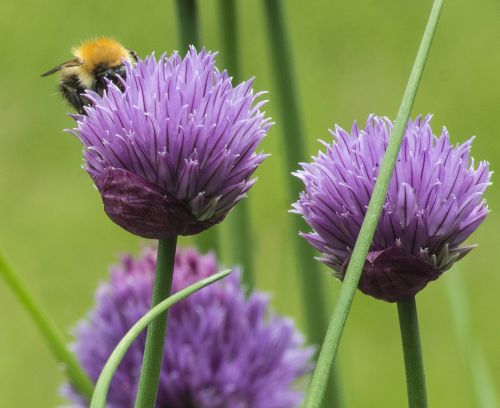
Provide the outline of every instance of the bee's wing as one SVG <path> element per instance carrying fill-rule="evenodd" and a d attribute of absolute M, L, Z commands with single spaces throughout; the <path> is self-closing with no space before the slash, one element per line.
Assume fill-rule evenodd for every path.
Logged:
<path fill-rule="evenodd" d="M 75 67 L 81 65 L 81 61 L 77 59 L 73 59 L 65 62 L 53 68 L 46 72 L 41 75 L 42 77 L 51 75 L 59 71 L 64 68 L 71 67 Z"/>

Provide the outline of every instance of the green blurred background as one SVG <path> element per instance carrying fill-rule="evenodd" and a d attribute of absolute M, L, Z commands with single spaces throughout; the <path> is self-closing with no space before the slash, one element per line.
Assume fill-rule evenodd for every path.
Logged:
<path fill-rule="evenodd" d="M 67 333 L 92 305 L 95 286 L 107 277 L 107 268 L 123 251 L 137 252 L 146 242 L 124 232 L 105 217 L 99 197 L 81 166 L 81 149 L 78 141 L 61 130 L 73 125 L 56 91 L 56 78 L 40 78 L 40 73 L 69 58 L 69 48 L 83 40 L 103 34 L 113 36 L 142 55 L 178 48 L 176 12 L 172 1 L 123 2 L 115 0 L 57 1 L 9 0 L 0 4 L 0 247 L 50 313 Z M 371 111 L 394 118 L 431 5 L 431 1 L 352 0 L 348 2 L 323 0 L 312 2 L 286 1 L 284 6 L 293 46 L 301 107 L 304 113 L 308 153 L 313 154 L 320 148 L 317 138 L 330 140 L 327 130 L 334 122 L 349 128 L 354 119 L 363 124 Z M 490 161 L 493 171 L 499 162 L 500 142 L 498 123 L 500 108 L 500 3 L 495 0 L 476 2 L 461 0 L 446 3 L 413 113 L 434 113 L 433 125 L 436 132 L 445 124 L 456 142 L 478 135 L 473 147 L 473 157 Z M 497 250 L 500 219 L 496 211 L 500 195 L 494 186 L 487 195 L 492 212 L 482 228 L 469 241 L 480 245 L 454 270 L 446 274 L 418 296 L 429 396 L 432 407 L 476 407 L 472 381 L 455 335 L 447 288 L 457 276 L 464 280 L 470 300 L 473 333 L 485 353 L 497 390 L 500 386 L 500 306 Z M 270 68 L 269 50 L 261 1 L 238 1 L 242 78 L 256 76 L 256 89 L 269 91 L 268 111 L 276 122 L 262 148 L 273 155 L 258 170 L 259 180 L 249 197 L 254 227 L 258 288 L 271 292 L 276 310 L 295 317 L 303 328 L 297 273 L 289 241 L 296 232 L 290 229 L 286 186 L 281 125 L 286 118 L 279 117 Z M 403 407 L 407 403 L 396 306 L 357 294 L 342 343 L 338 360 L 346 407 Z M 0 407 L 52 407 L 63 404 L 57 391 L 64 378 L 25 312 L 0 279 Z M 223 66 L 224 54 L 222 50 L 216 0 L 202 0 L 200 6 L 202 43 L 210 50 L 220 50 L 219 65 Z M 322 281 L 332 309 L 340 286 L 324 267 Z M 181 239 L 183 245 L 191 244 L 190 239 Z"/>

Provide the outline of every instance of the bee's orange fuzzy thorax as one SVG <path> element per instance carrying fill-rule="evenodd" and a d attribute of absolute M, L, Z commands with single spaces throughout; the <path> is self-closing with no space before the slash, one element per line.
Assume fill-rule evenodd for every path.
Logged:
<path fill-rule="evenodd" d="M 101 38 L 99 39 L 85 42 L 78 48 L 74 49 L 73 54 L 82 62 L 81 69 L 85 71 L 89 74 L 93 72 L 96 66 L 101 65 L 112 67 L 120 65 L 123 59 L 128 60 L 130 59 L 128 50 L 118 42 L 110 38 Z"/>

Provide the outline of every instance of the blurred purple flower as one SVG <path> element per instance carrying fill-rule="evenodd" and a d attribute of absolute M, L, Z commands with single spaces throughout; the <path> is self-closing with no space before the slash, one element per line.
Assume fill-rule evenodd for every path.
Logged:
<path fill-rule="evenodd" d="M 253 94 L 252 79 L 233 87 L 226 71 L 219 72 L 215 66 L 215 54 L 203 50 L 199 53 L 192 47 L 183 60 L 175 51 L 169 58 L 163 56 L 157 61 L 151 55 L 133 67 L 125 62 L 126 74 L 119 87 L 109 81 L 107 91 L 101 96 L 91 91 L 86 94 L 91 103 L 84 115 L 73 115 L 78 125 L 72 131 L 84 145 L 85 168 L 91 176 L 101 194 L 106 212 L 113 221 L 128 231 L 146 238 L 164 239 L 172 236 L 195 234 L 221 221 L 239 200 L 243 199 L 255 180 L 250 177 L 266 156 L 255 151 L 271 124 L 260 109 L 266 101 L 255 102 L 262 93 Z"/>
<path fill-rule="evenodd" d="M 293 388 L 296 380 L 311 370 L 313 349 L 304 347 L 304 342 L 291 320 L 269 314 L 268 297 L 256 291 L 247 298 L 240 282 L 239 272 L 235 271 L 227 278 L 203 289 L 177 304 L 169 311 L 168 336 L 161 374 L 156 407 L 161 408 L 288 408 L 298 406 L 302 400 L 302 393 Z M 96 380 L 113 349 L 127 331 L 149 308 L 155 268 L 156 249 L 144 249 L 140 257 L 125 256 L 119 265 L 112 268 L 110 282 L 102 284 L 97 293 L 96 306 L 85 321 L 79 324 L 76 331 L 77 340 L 74 348 L 78 358 L 91 378 Z M 108 396 L 107 408 L 133 408 L 145 342 L 144 332 L 126 354 L 113 379 Z M 200 255 L 193 249 L 177 250 L 172 291 L 177 291 L 218 271 L 214 254 Z M 86 407 L 86 402 L 67 385 L 63 392 L 75 403 L 74 407 Z"/>
<path fill-rule="evenodd" d="M 439 137 L 432 134 L 430 114 L 423 121 L 420 116 L 413 122 L 408 122 L 395 170 L 382 213 L 358 288 L 365 293 L 387 301 L 398 301 L 410 298 L 426 286 L 428 282 L 436 279 L 455 262 L 467 254 L 474 246 L 461 246 L 465 239 L 482 223 L 489 211 L 482 196 L 490 181 L 489 163 L 482 162 L 474 169 L 474 160 L 469 158 L 472 139 L 461 145 L 452 146 L 445 127 Z M 292 211 L 301 215 L 314 231 L 303 235 L 323 255 L 318 259 L 333 268 L 338 279 L 343 278 L 363 220 L 393 125 L 390 119 L 370 116 L 365 129 L 360 131 L 355 123 L 350 134 L 338 126 L 331 132 L 336 140 L 330 145 L 325 142 L 326 152 L 320 152 L 311 164 L 302 164 L 303 169 L 295 174 L 305 183 L 305 189 Z"/>

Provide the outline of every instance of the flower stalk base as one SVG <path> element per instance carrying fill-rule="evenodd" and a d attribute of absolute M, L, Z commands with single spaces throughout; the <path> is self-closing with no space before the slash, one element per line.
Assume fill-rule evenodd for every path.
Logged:
<path fill-rule="evenodd" d="M 405 365 L 409 408 L 428 408 L 427 400 L 424 369 L 420 338 L 418 320 L 415 298 L 397 303 L 402 341 Z"/>
<path fill-rule="evenodd" d="M 165 337 L 168 313 L 166 312 L 157 317 L 148 327 L 145 349 L 138 390 L 135 408 L 150 408 L 154 406 L 156 398 L 165 342 Z M 165 240 L 160 240 L 158 246 L 156 270 L 151 303 L 151 308 L 155 306 L 168 297 L 171 291 L 174 269 L 174 265 L 177 237 Z"/>

